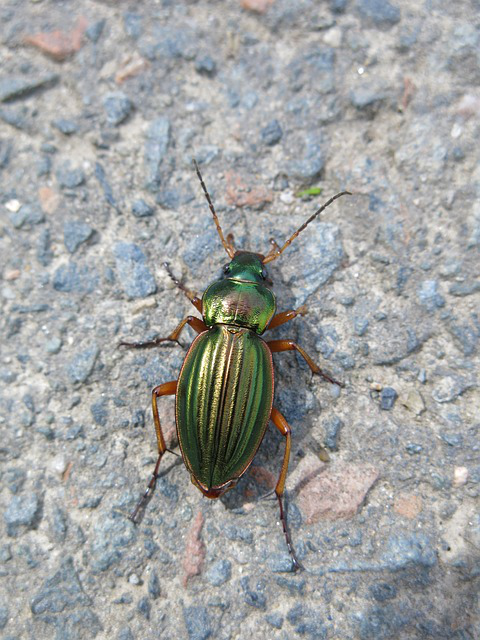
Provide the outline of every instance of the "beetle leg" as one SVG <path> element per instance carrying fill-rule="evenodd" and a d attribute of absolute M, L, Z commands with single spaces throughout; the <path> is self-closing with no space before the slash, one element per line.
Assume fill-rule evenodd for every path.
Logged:
<path fill-rule="evenodd" d="M 161 396 L 172 395 L 176 394 L 177 385 L 177 381 L 171 381 L 155 387 L 152 391 L 152 406 L 158 449 L 158 458 L 150 481 L 146 490 L 129 517 L 135 524 L 139 523 L 138 514 L 143 511 L 150 500 L 154 492 L 160 464 L 162 458 L 165 452 L 168 451 L 163 435 L 158 411 L 157 398 Z"/>
<path fill-rule="evenodd" d="M 288 532 L 286 515 L 283 506 L 283 497 L 286 477 L 288 468 L 291 446 L 291 428 L 282 414 L 274 407 L 272 407 L 271 415 L 271 419 L 275 426 L 286 439 L 284 458 L 282 466 L 275 490 L 280 509 L 280 517 L 282 524 L 288 550 L 292 559 L 294 571 L 302 568 L 295 554 L 289 532 Z"/>
<path fill-rule="evenodd" d="M 272 352 L 280 352 L 292 350 L 296 350 L 303 357 L 313 373 L 319 375 L 331 383 L 339 386 L 344 387 L 344 383 L 340 382 L 324 373 L 314 362 L 304 350 L 292 340 L 274 340 L 272 341 L 267 341 L 266 343 Z"/>
<path fill-rule="evenodd" d="M 144 342 L 137 342 L 131 343 L 122 341 L 119 345 L 131 348 L 150 348 L 158 346 L 161 342 L 170 341 L 176 342 L 181 346 L 179 342 L 179 337 L 186 324 L 189 324 L 197 333 L 201 333 L 209 329 L 202 320 L 193 316 L 188 316 L 182 320 L 172 333 L 167 337 L 158 337 L 153 340 Z"/>
<path fill-rule="evenodd" d="M 171 270 L 170 266 L 168 262 L 164 262 L 163 265 L 167 272 L 169 276 L 174 283 L 186 296 L 192 303 L 199 312 L 202 313 L 202 300 L 194 293 L 187 288 L 181 281 L 176 278 Z"/>
<path fill-rule="evenodd" d="M 270 330 L 279 326 L 291 320 L 299 315 L 305 315 L 307 312 L 307 306 L 303 305 L 297 309 L 284 311 L 275 315 L 270 322 L 266 330 Z"/>

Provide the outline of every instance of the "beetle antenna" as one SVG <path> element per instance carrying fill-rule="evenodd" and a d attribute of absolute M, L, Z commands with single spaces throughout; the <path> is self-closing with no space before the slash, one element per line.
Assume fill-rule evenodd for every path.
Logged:
<path fill-rule="evenodd" d="M 222 230 L 213 204 L 204 182 L 197 163 L 195 159 L 193 159 L 194 166 L 205 196 L 207 200 L 210 209 L 216 226 L 217 231 L 219 235 L 224 248 L 231 259 L 233 259 L 235 253 L 233 247 L 227 242 L 225 238 Z"/>
<path fill-rule="evenodd" d="M 299 227 L 295 233 L 284 243 L 282 247 L 271 252 L 264 258 L 263 263 L 264 265 L 278 258 L 284 251 L 301 232 L 321 213 L 330 205 L 337 199 L 344 195 L 352 195 L 352 193 L 348 191 L 343 191 L 338 193 L 333 196 L 326 202 L 303 224 Z"/>

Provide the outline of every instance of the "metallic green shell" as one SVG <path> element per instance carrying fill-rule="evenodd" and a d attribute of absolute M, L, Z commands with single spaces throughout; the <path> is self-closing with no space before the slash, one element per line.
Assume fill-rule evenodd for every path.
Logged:
<path fill-rule="evenodd" d="M 203 306 L 203 315 L 207 326 L 218 324 L 234 325 L 238 327 L 247 327 L 259 334 L 264 332 L 276 310 L 276 304 L 274 295 L 266 286 L 257 283 L 227 279 L 214 282 L 208 287 L 203 296 L 202 302 Z"/>
<path fill-rule="evenodd" d="M 193 478 L 207 490 L 223 485 L 241 476 L 250 464 L 263 438 L 270 416 L 273 398 L 273 369 L 271 353 L 265 342 L 251 330 L 223 325 L 217 325 L 196 337 L 187 354 L 178 381 L 176 397 L 176 416 L 178 437 L 184 461 Z"/>

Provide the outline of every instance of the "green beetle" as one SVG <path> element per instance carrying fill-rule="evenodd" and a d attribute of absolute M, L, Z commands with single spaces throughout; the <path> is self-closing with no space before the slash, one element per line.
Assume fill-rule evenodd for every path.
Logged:
<path fill-rule="evenodd" d="M 336 199 L 350 192 L 344 191 L 335 195 L 319 209 L 280 247 L 271 239 L 272 248 L 267 255 L 234 250 L 232 235 L 224 237 L 213 205 L 196 162 L 195 168 L 223 245 L 231 260 L 224 270 L 225 278 L 210 285 L 200 299 L 175 278 L 165 263 L 169 275 L 202 315 L 203 319 L 193 316 L 186 317 L 168 337 L 146 342 L 120 344 L 135 348 L 154 347 L 166 341 L 177 341 L 186 323 L 198 333 L 186 355 L 178 380 L 164 383 L 152 390 L 152 406 L 158 446 L 158 458 L 148 487 L 130 517 L 135 523 L 153 494 L 162 457 L 167 450 L 161 427 L 157 403 L 159 396 L 176 395 L 176 420 L 178 439 L 184 462 L 191 475 L 192 482 L 209 498 L 216 499 L 236 485 L 251 463 L 261 443 L 270 419 L 287 441 L 282 466 L 275 490 L 280 510 L 280 516 L 287 545 L 295 570 L 300 567 L 292 546 L 282 501 L 291 447 L 291 429 L 283 415 L 273 406 L 274 380 L 272 353 L 290 350 L 295 350 L 302 355 L 312 371 L 332 383 L 340 384 L 322 371 L 301 347 L 291 340 L 264 341 L 260 335 L 306 312 L 304 308 L 276 313 L 275 296 L 267 285 L 266 264 L 279 257 L 304 228 Z"/>

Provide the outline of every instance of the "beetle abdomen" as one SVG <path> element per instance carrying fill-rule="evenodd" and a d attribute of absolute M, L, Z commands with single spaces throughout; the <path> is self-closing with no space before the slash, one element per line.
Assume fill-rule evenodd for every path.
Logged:
<path fill-rule="evenodd" d="M 273 398 L 273 370 L 271 353 L 265 342 L 250 330 L 222 325 L 216 325 L 196 338 L 188 351 L 178 380 L 176 400 L 176 414 L 178 438 L 186 466 L 204 491 L 219 487 L 241 476 L 251 462 L 263 438 L 270 416 Z"/>

